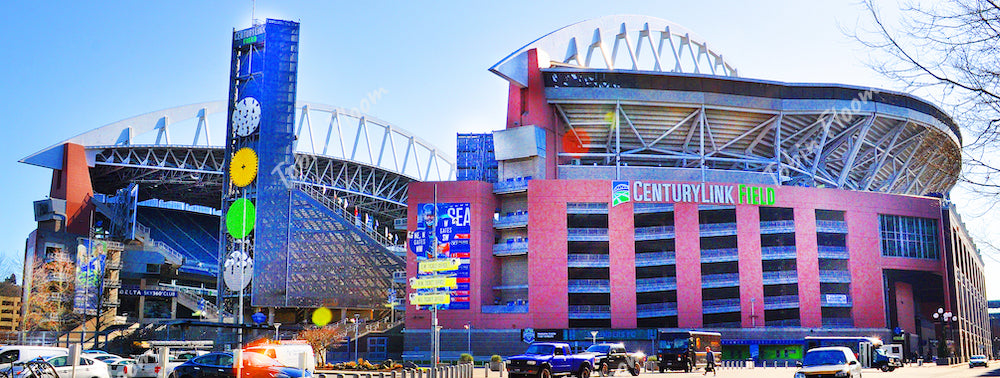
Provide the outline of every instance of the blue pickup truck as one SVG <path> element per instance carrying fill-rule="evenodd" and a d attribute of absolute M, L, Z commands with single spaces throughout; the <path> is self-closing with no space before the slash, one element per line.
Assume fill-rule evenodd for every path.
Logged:
<path fill-rule="evenodd" d="M 526 378 L 530 377 L 549 378 L 556 376 L 575 376 L 579 378 L 590 378 L 594 365 L 594 355 L 572 355 L 569 344 L 563 343 L 532 343 L 523 354 L 509 357 L 507 367 L 509 378 Z"/>

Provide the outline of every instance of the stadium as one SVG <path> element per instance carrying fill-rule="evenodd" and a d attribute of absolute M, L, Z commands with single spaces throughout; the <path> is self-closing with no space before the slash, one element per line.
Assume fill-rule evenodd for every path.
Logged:
<path fill-rule="evenodd" d="M 259 143 L 261 191 L 239 189 L 255 195 L 276 189 L 285 195 L 283 217 L 259 217 L 251 240 L 259 247 L 252 256 L 232 253 L 245 243 L 230 238 L 235 147 L 271 139 L 234 130 L 232 113 L 248 97 L 169 108 L 118 121 L 56 143 L 21 160 L 54 171 L 49 198 L 35 202 L 36 229 L 25 246 L 36 281 L 27 307 L 42 315 L 29 322 L 51 330 L 77 327 L 69 313 L 113 313 L 142 324 L 184 319 L 248 323 L 251 314 L 266 316 L 259 324 L 308 325 L 313 308 L 331 307 L 338 326 L 358 317 L 399 326 L 390 310 L 405 311 L 401 346 L 369 345 L 368 358 L 431 359 L 431 306 L 438 306 L 444 356 L 467 351 L 478 357 L 520 353 L 529 340 L 564 340 L 578 347 L 603 338 L 648 351 L 658 330 L 708 330 L 722 333 L 724 359 L 800 360 L 803 338 L 812 335 L 875 336 L 904 346 L 907 354 L 932 356 L 949 349 L 959 358 L 991 353 L 982 259 L 947 196 L 961 171 L 961 134 L 950 116 L 932 104 L 909 94 L 844 85 L 787 83 L 741 78 L 736 68 L 702 38 L 669 21 L 643 16 L 607 16 L 560 28 L 511 53 L 489 70 L 509 83 L 506 128 L 488 134 L 459 134 L 457 159 L 410 132 L 360 112 L 299 101 L 288 102 L 292 159 L 265 167 L 266 148 Z M 92 259 L 96 243 L 105 251 L 101 285 L 92 291 L 66 293 L 56 290 L 73 277 L 60 269 Z M 266 42 L 255 27 L 234 33 L 233 88 L 243 85 L 239 51 Z M 253 297 L 241 306 L 247 275 L 255 281 L 277 275 L 280 295 Z M 946 310 L 954 319 L 937 320 Z"/>
<path fill-rule="evenodd" d="M 981 258 L 947 197 L 961 170 L 961 134 L 952 119 L 933 104 L 904 93 L 843 85 L 786 83 L 742 78 L 723 54 L 686 29 L 661 19 L 639 16 L 609 16 L 570 25 L 550 33 L 511 53 L 489 70 L 509 82 L 506 128 L 489 134 L 459 135 L 457 182 L 411 182 L 409 192 L 408 231 L 420 236 L 442 208 L 467 207 L 468 271 L 457 271 L 458 288 L 411 289 L 409 298 L 425 304 L 434 293 L 450 292 L 452 309 L 437 312 L 443 329 L 473 328 L 470 338 L 515 351 L 529 340 L 562 340 L 585 346 L 599 339 L 622 341 L 648 351 L 657 329 L 720 331 L 726 359 L 795 360 L 801 358 L 803 337 L 825 335 L 874 336 L 904 346 L 905 355 L 936 356 L 938 345 L 947 345 L 960 358 L 991 351 Z M 462 235 L 437 232 L 438 240 L 412 242 L 407 264 L 408 277 L 429 275 L 428 262 L 441 258 L 440 250 L 466 248 Z M 428 348 L 426 332 L 432 323 L 428 311 L 406 311 L 407 347 Z M 939 321 L 938 308 L 955 315 Z"/>

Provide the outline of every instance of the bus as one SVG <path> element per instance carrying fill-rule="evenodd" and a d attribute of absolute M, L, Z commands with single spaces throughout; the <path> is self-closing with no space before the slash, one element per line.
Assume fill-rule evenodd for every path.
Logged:
<path fill-rule="evenodd" d="M 707 363 L 706 356 L 706 348 L 711 348 L 717 366 L 721 358 L 722 349 L 721 340 L 721 334 L 716 332 L 684 331 L 657 331 L 656 355 L 660 373 L 669 370 L 681 370 L 688 372 L 705 367 Z"/>
<path fill-rule="evenodd" d="M 898 367 L 902 367 L 902 360 L 898 357 L 887 355 L 883 349 L 883 344 L 882 340 L 876 337 L 830 337 L 808 336 L 804 338 L 804 351 L 820 347 L 826 347 L 841 346 L 850 348 L 854 353 L 864 368 L 876 368 L 886 371 L 891 371 Z"/>

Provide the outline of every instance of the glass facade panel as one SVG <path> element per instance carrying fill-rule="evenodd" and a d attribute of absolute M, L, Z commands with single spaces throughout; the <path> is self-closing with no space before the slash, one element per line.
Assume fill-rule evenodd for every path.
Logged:
<path fill-rule="evenodd" d="M 926 259 L 939 259 L 940 257 L 937 227 L 937 221 L 933 219 L 887 215 L 879 215 L 882 256 Z"/>

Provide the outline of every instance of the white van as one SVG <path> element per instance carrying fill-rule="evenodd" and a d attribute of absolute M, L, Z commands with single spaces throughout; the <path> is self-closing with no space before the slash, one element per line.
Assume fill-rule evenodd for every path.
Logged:
<path fill-rule="evenodd" d="M 300 355 L 305 355 L 305 366 L 301 366 L 304 370 L 315 373 L 316 360 L 311 346 L 306 343 L 283 343 L 281 344 L 271 344 L 261 345 L 245 348 L 244 351 L 249 352 L 256 352 L 267 356 L 273 358 L 285 366 L 292 367 L 300 367 L 300 362 Z"/>
<path fill-rule="evenodd" d="M 61 347 L 35 346 L 25 346 L 9 345 L 0 347 L 0 365 L 19 363 L 35 359 L 41 357 L 47 357 L 59 355 L 68 355 L 68 349 Z"/>

